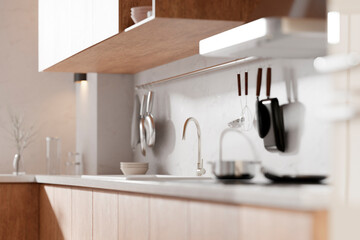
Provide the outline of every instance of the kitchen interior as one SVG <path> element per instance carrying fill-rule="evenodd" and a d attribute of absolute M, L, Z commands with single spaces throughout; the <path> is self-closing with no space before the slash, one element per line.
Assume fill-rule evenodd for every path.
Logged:
<path fill-rule="evenodd" d="M 0 239 L 107 239 L 255 239 L 348 240 L 360 238 L 357 224 L 360 215 L 359 138 L 360 120 L 359 111 L 360 17 L 360 4 L 353 0 L 282 0 L 266 1 L 226 0 L 222 1 L 186 0 L 182 1 L 156 0 L 62 1 L 56 0 L 21 1 L 0 0 L 0 69 L 3 74 L 0 81 Z"/>

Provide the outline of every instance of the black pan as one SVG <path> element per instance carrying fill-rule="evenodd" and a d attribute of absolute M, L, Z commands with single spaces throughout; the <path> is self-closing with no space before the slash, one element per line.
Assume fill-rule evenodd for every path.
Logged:
<path fill-rule="evenodd" d="M 263 167 L 261 170 L 265 177 L 270 180 L 277 183 L 302 184 L 318 184 L 320 183 L 327 178 L 327 175 L 281 175 L 273 172 Z"/>
<path fill-rule="evenodd" d="M 260 137 L 263 138 L 266 136 L 269 131 L 270 127 L 270 116 L 268 111 L 261 101 L 259 101 L 260 92 L 261 88 L 262 74 L 262 68 L 258 68 L 257 78 L 256 95 L 257 99 L 256 104 L 257 126 L 258 132 Z"/>
<path fill-rule="evenodd" d="M 277 98 L 270 98 L 271 84 L 271 68 L 267 68 L 267 89 L 266 91 L 267 99 L 262 100 L 261 103 L 266 109 L 270 117 L 270 121 L 269 131 L 264 138 L 264 142 L 265 148 L 269 151 L 278 151 L 285 152 L 285 133 L 284 128 L 283 113 L 281 107 L 279 106 L 279 102 Z"/>

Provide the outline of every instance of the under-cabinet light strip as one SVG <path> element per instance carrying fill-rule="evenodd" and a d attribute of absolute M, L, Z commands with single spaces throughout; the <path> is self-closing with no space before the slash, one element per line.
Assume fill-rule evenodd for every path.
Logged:
<path fill-rule="evenodd" d="M 268 26 L 267 19 L 262 18 L 257 20 L 237 27 L 210 37 L 202 40 L 199 43 L 199 51 L 200 55 L 206 54 L 230 47 L 235 45 L 247 42 L 252 40 L 259 39 L 267 35 L 267 31 Z"/>
<path fill-rule="evenodd" d="M 156 84 L 167 82 L 173 80 L 187 77 L 216 70 L 229 67 L 235 65 L 239 64 L 243 64 L 259 60 L 264 60 L 264 58 L 254 57 L 249 57 L 245 58 L 237 59 L 234 60 L 219 64 L 203 68 L 188 72 L 177 75 L 162 79 L 138 85 L 134 88 L 138 89 L 145 88 L 150 86 Z"/>

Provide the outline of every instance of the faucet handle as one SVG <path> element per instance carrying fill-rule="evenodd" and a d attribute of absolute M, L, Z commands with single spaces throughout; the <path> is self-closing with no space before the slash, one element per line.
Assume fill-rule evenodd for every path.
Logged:
<path fill-rule="evenodd" d="M 199 168 L 196 170 L 197 176 L 201 176 L 205 174 L 206 172 L 207 171 L 203 168 Z"/>

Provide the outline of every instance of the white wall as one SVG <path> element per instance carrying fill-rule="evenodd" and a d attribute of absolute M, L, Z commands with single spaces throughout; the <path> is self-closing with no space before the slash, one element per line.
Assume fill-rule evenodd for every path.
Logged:
<path fill-rule="evenodd" d="M 360 182 L 360 163 L 359 159 L 360 151 L 360 137 L 359 133 L 360 129 L 360 116 L 356 115 L 349 119 L 338 122 L 335 126 L 335 131 L 336 137 L 333 142 L 333 149 L 332 147 L 334 165 L 333 172 L 334 177 L 333 190 L 329 229 L 330 233 L 330 239 L 337 240 L 345 239 L 352 240 L 360 239 L 360 231 L 358 223 L 360 218 L 360 190 L 359 186 Z M 360 19 L 360 10 L 358 1 L 354 0 L 328 0 L 328 11 L 336 11 L 340 13 L 340 40 L 338 44 L 328 46 L 330 54 L 347 54 L 353 52 L 360 53 L 360 33 L 359 29 Z M 343 98 L 338 100 L 337 103 L 343 105 L 347 105 L 352 108 L 358 110 L 360 105 L 359 91 L 360 89 L 360 67 L 357 66 L 350 69 L 332 74 L 336 91 L 342 94 Z"/>
<path fill-rule="evenodd" d="M 9 123 L 8 108 L 12 109 L 12 111 L 24 114 L 28 124 L 34 124 L 38 130 L 34 143 L 25 150 L 23 157 L 26 172 L 31 173 L 46 173 L 46 168 L 45 153 L 46 149 L 45 136 L 56 136 L 61 138 L 62 142 L 62 154 L 64 161 L 67 157 L 67 152 L 71 151 L 75 151 L 75 88 L 72 74 L 52 73 L 38 73 L 38 44 L 37 1 L 3 0 L 0 3 L 0 116 L 0 173 L 8 173 L 12 172 L 12 162 L 15 152 L 13 144 L 3 129 L 12 127 Z"/>
<path fill-rule="evenodd" d="M 257 132 L 253 129 L 243 135 L 233 132 L 227 133 L 224 138 L 223 159 L 254 159 L 262 161 L 264 165 L 282 172 L 290 173 L 325 174 L 329 169 L 329 123 L 320 118 L 319 110 L 330 101 L 331 91 L 330 81 L 324 76 L 317 76 L 312 69 L 312 59 L 305 60 L 288 60 L 264 61 L 223 69 L 148 87 L 154 91 L 155 99 L 153 111 L 156 119 L 157 139 L 156 146 L 152 149 L 148 148 L 146 157 L 142 156 L 138 147 L 135 153 L 135 161 L 150 161 L 150 173 L 158 173 L 188 175 L 195 175 L 197 156 L 197 140 L 195 126 L 191 122 L 188 128 L 185 141 L 181 141 L 183 125 L 187 117 L 195 117 L 200 123 L 202 135 L 202 154 L 208 174 L 211 170 L 206 162 L 219 160 L 219 139 L 222 131 L 227 128 L 227 123 L 239 117 L 240 111 L 240 102 L 237 92 L 236 72 L 249 70 L 249 106 L 253 114 L 255 113 L 255 84 L 257 68 L 271 65 L 273 69 L 273 78 L 272 97 L 278 97 L 281 104 L 288 103 L 286 92 L 285 79 L 290 79 L 288 72 L 284 72 L 284 69 L 294 69 L 295 79 L 298 84 L 298 95 L 299 103 L 293 105 L 290 109 L 285 111 L 286 118 L 285 123 L 287 128 L 294 128 L 289 133 L 289 147 L 287 153 L 270 153 L 264 149 L 262 140 L 258 137 Z M 213 59 L 194 56 L 182 60 L 139 73 L 135 75 L 135 84 L 143 83 L 161 79 L 230 60 L 228 59 Z M 265 74 L 263 80 L 262 96 L 265 96 Z M 253 146 L 257 156 L 252 155 L 251 145 Z M 140 94 L 146 93 L 147 89 L 139 89 Z"/>
<path fill-rule="evenodd" d="M 130 145 L 130 129 L 132 113 L 134 84 L 133 77 L 132 75 L 122 74 L 98 74 L 98 109 L 97 113 L 98 121 L 97 125 L 98 131 L 97 137 L 98 157 L 98 174 L 116 174 L 120 173 L 120 161 L 132 161 L 133 155 Z"/>
<path fill-rule="evenodd" d="M 95 174 L 97 171 L 97 124 L 98 120 L 97 115 L 97 85 L 98 81 L 97 74 L 93 73 L 87 75 L 87 81 L 76 82 L 76 152 L 80 153 L 83 163 L 83 173 Z"/>
<path fill-rule="evenodd" d="M 132 161 L 132 151 L 130 145 L 130 130 L 133 99 L 133 76 L 124 74 L 100 74 L 92 73 L 88 75 L 88 81 L 77 83 L 76 106 L 77 115 L 76 124 L 77 128 L 76 133 L 76 143 L 77 152 L 81 153 L 84 165 L 84 174 L 120 174 L 120 168 L 119 163 L 122 161 Z"/>

